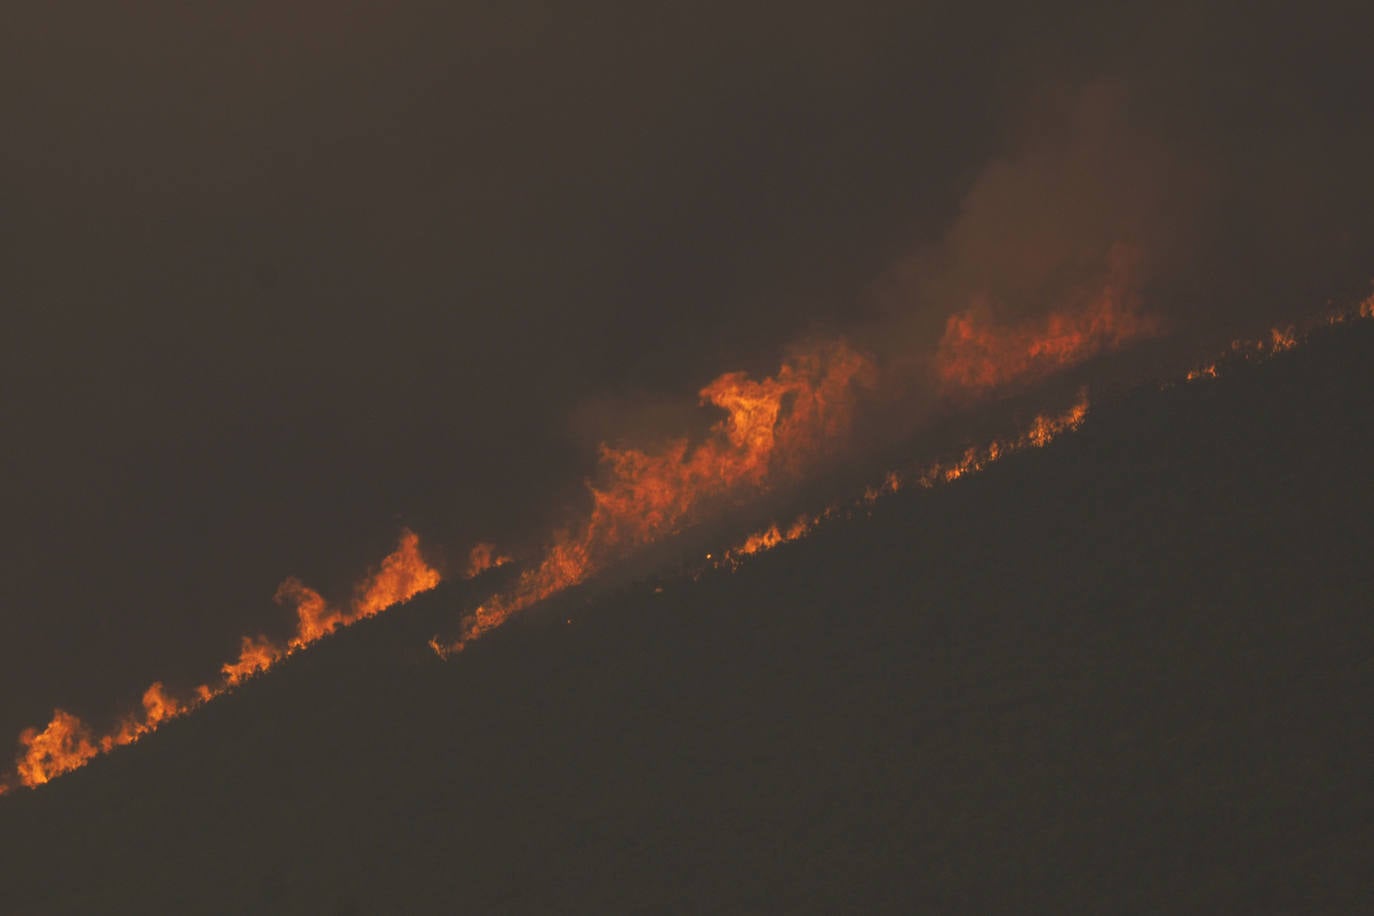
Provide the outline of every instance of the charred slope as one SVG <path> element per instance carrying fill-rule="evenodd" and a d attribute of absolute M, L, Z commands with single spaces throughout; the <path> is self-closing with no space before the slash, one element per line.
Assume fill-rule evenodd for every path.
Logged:
<path fill-rule="evenodd" d="M 538 610 L 443 665 L 417 639 L 467 598 L 452 588 L 353 629 L 140 745 L 0 805 L 3 912 L 223 912 L 874 911 L 1345 912 L 1373 891 L 1374 619 L 1370 612 L 1374 445 L 1374 334 L 1364 323 L 1214 382 L 1141 392 L 1097 410 L 1083 431 L 942 490 L 898 496 L 876 506 L 873 518 L 833 527 L 731 573 L 639 586 Z"/>

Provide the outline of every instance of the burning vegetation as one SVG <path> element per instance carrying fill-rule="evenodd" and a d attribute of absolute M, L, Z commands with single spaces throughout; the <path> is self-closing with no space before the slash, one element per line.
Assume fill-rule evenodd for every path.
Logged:
<path fill-rule="evenodd" d="M 1309 322 L 1302 328 L 1292 324 L 1271 328 L 1268 334 L 1258 338 L 1233 340 L 1226 351 L 1217 359 L 1189 370 L 1184 378 L 1187 383 L 1217 378 L 1230 364 L 1263 362 L 1275 355 L 1299 347 L 1314 330 L 1324 327 L 1335 327 L 1351 321 L 1374 318 L 1374 295 L 1371 295 L 1352 308 L 1329 312 L 1324 318 Z"/>
<path fill-rule="evenodd" d="M 835 518 L 849 518 L 881 498 L 898 492 L 912 485 L 928 489 L 982 470 L 991 463 L 1025 449 L 1043 447 L 1059 435 L 1079 428 L 1087 415 L 1090 403 L 1084 391 L 1076 403 L 1061 413 L 1039 415 L 1017 436 L 993 440 L 982 446 L 970 446 L 956 459 L 928 464 L 909 471 L 894 470 L 887 473 L 880 485 L 867 487 L 862 496 L 846 505 L 834 504 L 817 513 L 800 515 L 785 528 L 775 523 L 750 535 L 720 555 L 706 558 L 716 567 L 736 568 L 748 557 L 806 537 L 825 521 Z"/>
<path fill-rule="evenodd" d="M 874 362 L 842 341 L 817 344 L 794 353 L 773 376 L 756 381 L 740 371 L 723 374 L 699 391 L 701 403 L 725 412 L 701 442 L 672 438 L 654 451 L 601 445 L 598 480 L 588 483 L 592 509 L 580 522 L 556 534 L 538 562 L 524 571 L 511 588 L 494 596 L 465 617 L 456 640 L 431 640 L 431 646 L 441 657 L 456 652 L 526 608 L 580 582 L 630 552 L 676 534 L 726 497 L 758 495 L 781 481 L 793 480 L 846 440 L 862 393 L 876 387 L 879 371 Z M 979 308 L 950 316 L 933 362 L 936 388 L 965 397 L 1017 382 L 1029 382 L 1158 331 L 1160 323 L 1141 311 L 1132 278 L 1136 257 L 1124 245 L 1113 251 L 1105 282 L 1079 305 L 1053 313 L 1041 321 L 1006 326 L 992 323 Z M 803 536 L 837 507 L 756 533 L 724 556 L 735 558 Z M 972 450 L 939 472 L 952 480 L 1024 445 L 1019 438 Z M 1027 432 L 1026 443 L 1044 444 L 1051 434 L 1044 427 Z M 905 479 L 894 472 L 882 486 L 897 490 Z M 1037 422 L 1053 425 L 1061 420 L 1041 417 Z"/>
<path fill-rule="evenodd" d="M 1053 311 L 1043 318 L 1005 325 L 991 320 L 991 309 L 985 302 L 949 316 L 935 358 L 935 372 L 943 391 L 981 392 L 1019 382 L 1034 381 L 1131 342 L 1159 334 L 1162 322 L 1142 311 L 1132 277 L 1137 256 L 1121 245 L 1112 252 L 1110 268 L 1101 289 L 1079 306 Z"/>
<path fill-rule="evenodd" d="M 199 685 L 184 700 L 171 695 L 161 681 L 153 683 L 142 696 L 142 712 L 124 717 L 110 733 L 97 737 L 78 716 L 58 708 L 44 729 L 28 728 L 18 736 L 21 749 L 15 772 L 18 784 L 32 788 L 79 767 L 97 755 L 135 742 L 167 721 L 188 713 L 341 627 L 379 613 L 439 584 L 440 576 L 421 556 L 418 535 L 404 530 L 396 550 L 384 558 L 378 569 L 358 584 L 352 604 L 346 609 L 331 608 L 320 594 L 293 577 L 283 581 L 276 594 L 277 603 L 294 605 L 297 619 L 296 634 L 284 643 L 276 643 L 264 636 L 243 637 L 238 658 L 223 665 L 219 681 Z M 0 782 L 0 792 L 9 788 L 9 782 Z"/>
<path fill-rule="evenodd" d="M 582 581 L 618 557 L 673 534 L 723 498 L 736 494 L 762 492 L 779 479 L 793 478 L 839 442 L 850 427 L 859 389 L 874 387 L 877 375 L 873 362 L 840 340 L 797 351 L 770 377 L 755 381 L 742 371 L 723 374 L 699 391 L 701 403 L 725 412 L 699 443 L 678 437 L 651 451 L 601 445 L 599 483 L 588 483 L 592 506 L 586 518 L 569 530 L 559 533 L 536 565 L 523 573 L 511 589 L 495 596 L 464 619 L 458 640 L 447 643 L 434 639 L 430 645 L 442 656 L 454 652 L 533 604 Z"/>
<path fill-rule="evenodd" d="M 840 340 L 796 350 L 772 376 L 756 380 L 741 372 L 724 373 L 699 391 L 701 404 L 723 413 L 702 439 L 674 438 L 652 449 L 601 447 L 598 478 L 588 484 L 591 507 L 581 520 L 556 535 L 535 564 L 463 619 L 457 640 L 430 643 L 445 658 L 533 604 L 582 581 L 638 549 L 671 536 L 735 499 L 758 495 L 783 482 L 793 481 L 846 440 L 862 394 L 877 385 L 878 369 L 870 359 Z M 294 576 L 283 581 L 274 600 L 295 610 L 296 630 L 280 643 L 262 635 L 243 637 L 238 656 L 221 667 L 220 677 L 179 698 L 156 681 L 142 694 L 141 711 L 126 716 L 107 734 L 97 735 L 79 717 L 57 708 L 47 726 L 23 731 L 13 780 L 0 780 L 0 795 L 19 785 L 33 787 L 79 767 L 97 755 L 135 742 L 167 721 L 201 706 L 340 628 L 380 613 L 440 584 L 440 575 L 421 555 L 418 535 L 404 530 L 397 548 L 357 585 L 350 603 L 337 607 Z M 974 394 L 1041 377 L 1159 331 L 1159 324 L 1119 287 L 1111 283 L 1085 305 L 1022 324 L 996 325 L 978 308 L 949 316 L 933 362 L 934 382 L 941 391 Z M 715 567 L 736 568 L 745 558 L 807 536 L 828 519 L 853 516 L 880 498 L 913 487 L 930 488 L 954 482 L 1016 452 L 1041 447 L 1082 425 L 1090 406 L 1085 392 L 1067 410 L 1038 416 L 1018 434 L 969 447 L 956 457 L 890 473 L 856 499 L 756 531 L 707 561 Z M 1187 382 L 1219 376 L 1230 363 L 1258 361 L 1301 345 L 1310 331 L 1289 327 L 1275 328 L 1263 339 L 1233 342 L 1224 357 L 1186 373 Z M 490 543 L 478 543 L 468 556 L 465 578 L 511 562 Z M 1374 317 L 1373 295 L 1350 311 L 1328 315 L 1323 325 Z"/>

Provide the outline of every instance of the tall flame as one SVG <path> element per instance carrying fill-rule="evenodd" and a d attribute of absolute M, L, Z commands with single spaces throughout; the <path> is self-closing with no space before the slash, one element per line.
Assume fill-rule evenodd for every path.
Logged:
<path fill-rule="evenodd" d="M 402 534 L 397 549 L 384 558 L 378 569 L 356 586 L 352 607 L 346 610 L 333 607 L 317 592 L 294 577 L 289 577 L 279 587 L 274 597 L 279 604 L 295 604 L 297 620 L 296 634 L 284 645 L 277 645 L 264 637 L 244 638 L 238 660 L 225 665 L 221 670 L 230 686 L 271 667 L 277 660 L 302 649 L 338 629 L 379 613 L 439 584 L 440 574 L 428 565 L 420 553 L 418 535 L 406 529 Z"/>
<path fill-rule="evenodd" d="M 88 727 L 77 717 L 61 709 L 57 709 L 48 725 L 42 731 L 32 728 L 24 730 L 18 738 L 25 751 L 16 765 L 20 781 L 27 786 L 36 786 L 47 782 L 54 777 L 78 768 L 98 753 L 98 747 Z"/>
<path fill-rule="evenodd" d="M 589 483 L 592 511 L 576 529 L 560 533 L 537 566 L 524 572 L 512 589 L 489 600 L 463 621 L 461 637 L 451 644 L 430 643 L 440 655 L 456 651 L 534 603 L 582 581 L 613 558 L 677 532 L 705 506 L 733 492 L 764 490 L 775 478 L 795 474 L 838 441 L 850 426 L 857 387 L 872 387 L 877 373 L 870 360 L 843 342 L 828 342 L 799 351 L 783 363 L 776 375 L 756 381 L 741 371 L 723 374 L 699 391 L 701 402 L 726 413 L 695 446 L 685 438 L 672 439 L 656 451 L 600 446 L 601 485 Z"/>
<path fill-rule="evenodd" d="M 797 351 L 774 376 L 755 381 L 742 371 L 723 374 L 699 391 L 702 403 L 725 412 L 700 443 L 677 437 L 653 451 L 601 445 L 599 483 L 587 483 L 593 507 L 579 525 L 556 536 L 539 563 L 464 620 L 460 638 L 452 644 L 430 643 L 441 656 L 456 651 L 534 603 L 583 580 L 618 557 L 678 531 L 709 506 L 736 493 L 758 492 L 803 470 L 849 431 L 857 389 L 874 385 L 877 373 L 873 363 L 841 341 Z M 142 694 L 142 714 L 125 716 L 112 732 L 98 737 L 79 717 L 59 708 L 45 727 L 23 730 L 15 774 L 20 785 L 34 787 L 81 766 L 96 755 L 135 742 L 168 720 L 188 713 L 339 628 L 377 614 L 439 584 L 441 575 L 421 557 L 418 536 L 406 529 L 397 547 L 356 589 L 348 609 L 337 609 L 296 577 L 284 580 L 274 600 L 295 606 L 296 632 L 282 644 L 263 636 L 243 637 L 238 657 L 222 665 L 219 682 L 199 685 L 189 699 L 177 699 L 158 680 Z M 977 308 L 949 317 L 936 356 L 935 371 L 945 389 L 980 391 L 1044 375 L 1158 330 L 1158 323 L 1144 314 L 1115 279 L 1083 308 L 1055 313 L 1043 322 L 998 327 Z M 1085 394 L 1071 408 L 1057 415 L 1039 415 L 1020 435 L 968 448 L 955 459 L 928 464 L 912 472 L 892 472 L 845 509 L 837 505 L 752 534 L 711 562 L 734 568 L 746 557 L 806 536 L 825 520 L 854 511 L 912 483 L 927 488 L 957 480 L 1019 450 L 1040 447 L 1083 423 L 1089 405 Z M 1291 326 L 1272 329 L 1267 339 L 1233 342 L 1229 359 L 1258 360 L 1300 345 L 1307 336 Z M 472 549 L 466 571 L 468 579 L 511 560 L 483 542 Z M 1331 314 L 1326 323 L 1374 318 L 1373 295 L 1349 312 Z M 1186 380 L 1217 377 L 1226 358 L 1187 373 Z M 12 781 L 0 778 L 0 796 L 15 787 Z"/>
<path fill-rule="evenodd" d="M 377 614 L 437 586 L 441 580 L 439 573 L 428 565 L 420 554 L 418 535 L 406 529 L 396 551 L 384 558 L 379 569 L 358 588 L 351 614 L 346 616 L 344 623 L 349 624 Z"/>
<path fill-rule="evenodd" d="M 871 504 L 883 496 L 898 492 L 913 482 L 922 488 L 932 488 L 978 472 L 1002 458 L 1025 449 L 1044 447 L 1060 435 L 1077 430 L 1085 422 L 1090 404 L 1085 390 L 1075 404 L 1060 414 L 1039 414 L 1018 436 L 993 440 L 981 446 L 970 446 L 957 458 L 930 463 L 911 473 L 890 470 L 880 485 L 867 487 L 861 499 L 848 506 L 832 505 L 817 513 L 800 515 L 786 528 L 775 523 L 751 534 L 718 556 L 708 555 L 707 560 L 717 567 L 737 568 L 746 558 L 808 536 L 823 522 L 835 517 L 851 517 L 863 504 Z M 1183 379 L 1189 382 L 1220 376 L 1227 358 L 1250 362 L 1261 360 L 1300 346 L 1308 336 L 1293 325 L 1272 328 L 1264 338 L 1231 341 L 1228 356 L 1187 372 Z M 1374 319 L 1374 294 L 1349 310 L 1332 312 L 1319 324 L 1336 325 L 1358 319 Z M 1014 378 L 1014 372 L 999 377 Z"/>

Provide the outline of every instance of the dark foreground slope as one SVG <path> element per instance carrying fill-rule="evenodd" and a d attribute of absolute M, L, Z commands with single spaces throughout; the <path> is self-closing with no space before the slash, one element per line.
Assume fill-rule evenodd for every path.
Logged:
<path fill-rule="evenodd" d="M 1374 886 L 1374 620 L 1370 599 L 1374 506 L 1374 329 L 1362 325 L 1215 382 L 1144 392 L 1100 409 L 1080 434 L 939 491 L 897 496 L 876 507 L 872 518 L 834 527 L 730 574 L 638 586 L 590 601 L 574 595 L 501 631 L 446 665 L 413 639 L 465 597 L 450 589 L 349 632 L 142 744 L 0 806 L 0 912 L 874 912 L 1356 912 L 1369 904 Z"/>

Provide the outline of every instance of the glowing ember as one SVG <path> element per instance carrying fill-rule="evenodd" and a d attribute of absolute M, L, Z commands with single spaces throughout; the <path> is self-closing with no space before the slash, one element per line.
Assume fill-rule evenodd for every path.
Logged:
<path fill-rule="evenodd" d="M 1185 381 L 1192 382 L 1216 378 L 1223 373 L 1228 365 L 1262 362 L 1275 355 L 1298 347 L 1306 340 L 1313 329 L 1323 325 L 1333 327 L 1349 322 L 1374 318 L 1374 296 L 1370 296 L 1352 308 L 1331 312 L 1320 319 L 1309 322 L 1301 329 L 1294 325 L 1271 328 L 1267 337 L 1255 339 L 1236 339 L 1231 342 L 1228 353 L 1218 360 L 1202 367 L 1190 370 L 1185 377 Z M 1160 387 L 1168 387 L 1172 383 L 1165 382 Z"/>
<path fill-rule="evenodd" d="M 1199 369 L 1190 370 L 1185 377 L 1185 381 L 1195 381 L 1204 378 L 1215 378 L 1218 374 L 1217 364 L 1213 363 Z"/>
<path fill-rule="evenodd" d="M 745 557 L 770 550 L 782 544 L 801 539 L 809 534 L 820 524 L 840 512 L 839 507 L 831 506 L 816 514 L 799 516 L 785 529 L 775 524 L 763 530 L 750 535 L 737 545 L 724 552 L 715 562 L 716 566 L 738 567 Z M 873 493 L 872 499 L 876 499 L 877 490 L 865 490 L 865 501 L 871 501 L 868 494 Z"/>

